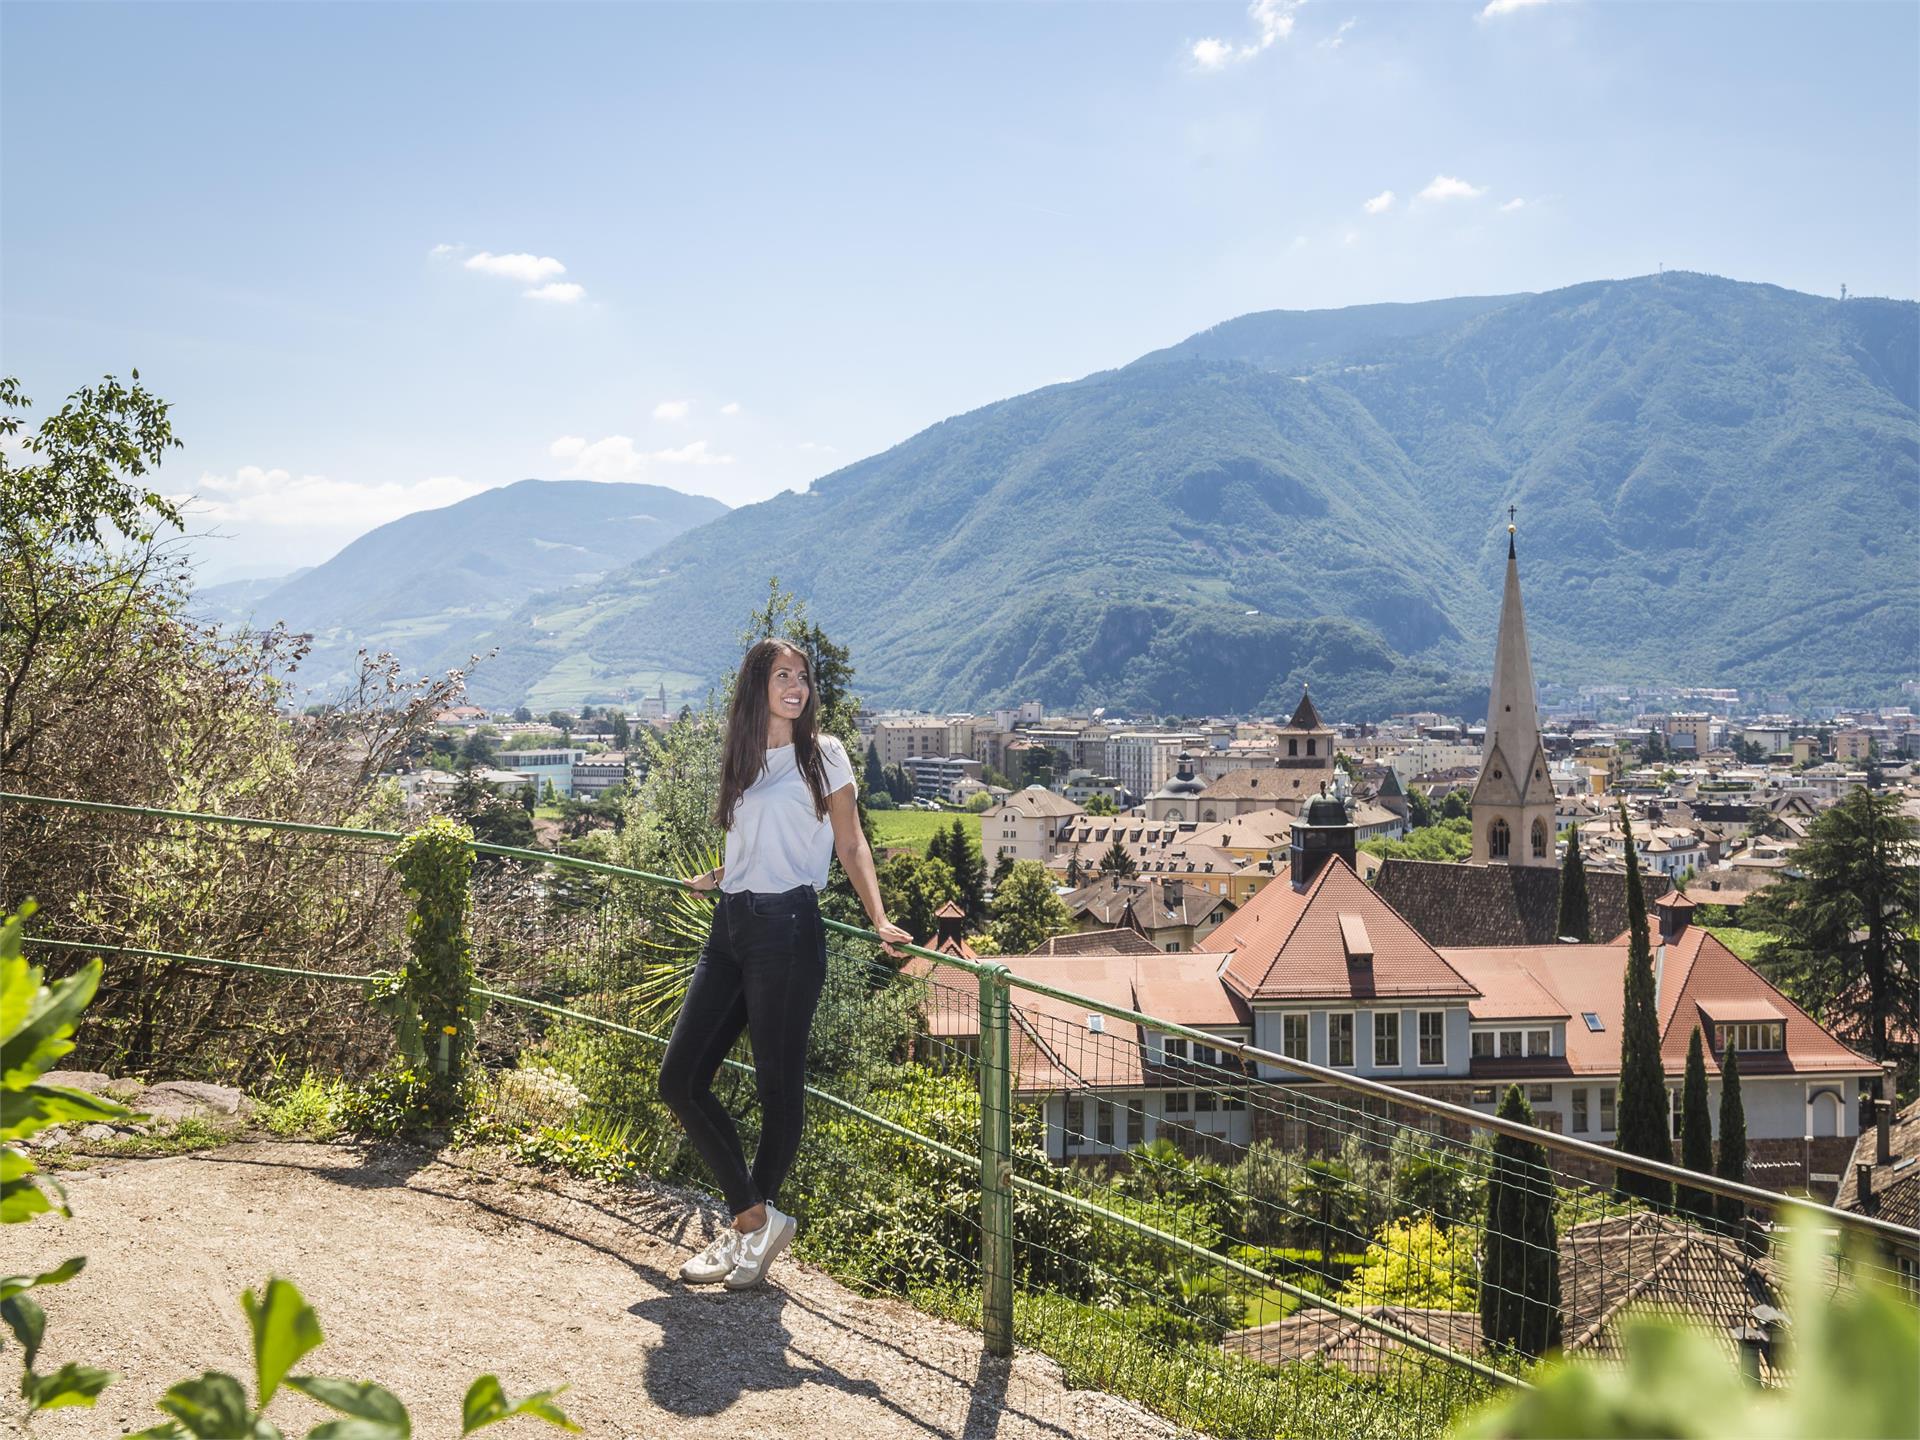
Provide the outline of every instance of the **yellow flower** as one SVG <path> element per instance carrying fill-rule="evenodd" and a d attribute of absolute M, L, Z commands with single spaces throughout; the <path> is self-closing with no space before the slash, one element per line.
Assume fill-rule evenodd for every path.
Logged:
<path fill-rule="evenodd" d="M 443 1032 L 448 1035 L 454 1035 L 458 1033 L 458 1026 L 449 1024 L 443 1027 Z"/>

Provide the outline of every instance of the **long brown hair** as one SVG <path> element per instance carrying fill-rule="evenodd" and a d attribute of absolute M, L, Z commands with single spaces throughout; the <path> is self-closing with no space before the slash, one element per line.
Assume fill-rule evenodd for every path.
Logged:
<path fill-rule="evenodd" d="M 770 675 L 779 655 L 795 656 L 807 673 L 809 695 L 801 713 L 791 722 L 796 765 L 812 795 L 816 819 L 825 817 L 827 804 L 826 777 L 815 730 L 817 697 L 811 660 L 804 651 L 789 641 L 769 637 L 756 642 L 746 653 L 736 677 L 726 727 L 723 761 L 715 821 L 723 830 L 730 829 L 739 798 L 765 770 L 769 715 L 767 695 Z"/>

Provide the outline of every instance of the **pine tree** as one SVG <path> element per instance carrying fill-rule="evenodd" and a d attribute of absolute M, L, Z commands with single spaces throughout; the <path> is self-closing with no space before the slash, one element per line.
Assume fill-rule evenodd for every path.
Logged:
<path fill-rule="evenodd" d="M 1627 894 L 1630 928 L 1629 951 L 1625 973 L 1618 1114 L 1615 1148 L 1626 1153 L 1670 1163 L 1672 1159 L 1669 1107 L 1661 1058 L 1647 909 L 1629 820 L 1623 802 L 1619 812 L 1626 840 Z M 1616 1167 L 1615 1192 L 1641 1198 L 1661 1209 L 1672 1206 L 1672 1182 L 1624 1167 Z"/>
<path fill-rule="evenodd" d="M 1133 875 L 1137 868 L 1132 856 L 1120 840 L 1115 839 L 1102 857 L 1099 866 L 1099 874 L 1104 876 L 1109 874 L 1124 877 Z"/>
<path fill-rule="evenodd" d="M 1747 1137 L 1736 1052 L 1727 1047 L 1722 1064 L 1722 1091 L 1720 1105 L 1720 1148 L 1715 1173 L 1722 1179 L 1742 1183 L 1746 1181 Z M 1744 1219 L 1746 1206 L 1739 1199 L 1724 1195 L 1716 1197 L 1716 1211 L 1722 1227 L 1730 1232 L 1738 1231 Z"/>
<path fill-rule="evenodd" d="M 881 764 L 877 749 L 877 744 L 870 742 L 866 754 L 862 787 L 866 794 L 870 796 L 890 792 L 884 768 Z"/>
<path fill-rule="evenodd" d="M 1690 1037 L 1682 1096 L 1682 1163 L 1687 1169 L 1710 1174 L 1713 1167 L 1712 1121 L 1709 1111 L 1709 1091 L 1704 1059 L 1702 1031 L 1696 1024 Z M 1702 1222 L 1710 1221 L 1714 1211 L 1714 1198 L 1710 1193 L 1691 1186 L 1678 1186 L 1676 1192 L 1676 1206 L 1679 1211 Z"/>
<path fill-rule="evenodd" d="M 1571 937 L 1583 943 L 1590 943 L 1592 939 L 1588 891 L 1580 847 L 1579 830 L 1577 825 L 1570 827 L 1560 880 L 1559 913 L 1556 934 L 1562 938 Z"/>
<path fill-rule="evenodd" d="M 969 925 L 984 924 L 987 912 L 985 893 L 987 877 L 984 857 L 969 832 L 965 821 L 956 818 L 949 829 L 944 855 L 953 873 L 960 892 L 959 902 L 966 911 Z"/>
<path fill-rule="evenodd" d="M 1543 1145 L 1502 1134 L 1495 1137 L 1486 1205 L 1485 1252 L 1480 1283 L 1480 1312 L 1483 1332 L 1488 1341 L 1536 1357 L 1559 1345 L 1561 1339 L 1559 1258 L 1554 1220 L 1555 1193 Z M 1518 1084 L 1509 1086 L 1498 1112 L 1500 1118 L 1531 1124 L 1534 1116 Z"/>

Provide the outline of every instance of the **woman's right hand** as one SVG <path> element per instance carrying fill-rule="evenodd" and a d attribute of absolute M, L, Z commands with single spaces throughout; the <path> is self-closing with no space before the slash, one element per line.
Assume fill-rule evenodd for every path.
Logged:
<path fill-rule="evenodd" d="M 692 877 L 686 882 L 691 890 L 704 894 L 709 894 L 716 890 L 721 876 L 717 871 L 710 870 L 699 875 Z"/>

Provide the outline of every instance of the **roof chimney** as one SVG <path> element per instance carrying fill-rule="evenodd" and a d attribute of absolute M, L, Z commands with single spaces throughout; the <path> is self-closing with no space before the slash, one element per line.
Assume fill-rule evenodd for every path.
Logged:
<path fill-rule="evenodd" d="M 1876 1146 L 1876 1164 L 1888 1164 L 1892 1161 L 1891 1144 L 1891 1118 L 1893 1106 L 1891 1101 L 1883 1097 L 1875 1100 Z"/>
<path fill-rule="evenodd" d="M 1856 1165 L 1857 1192 L 1856 1203 L 1861 1213 L 1872 1214 L 1876 1208 L 1873 1195 L 1872 1178 L 1873 1166 L 1866 1162 L 1861 1162 Z"/>

